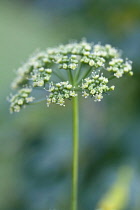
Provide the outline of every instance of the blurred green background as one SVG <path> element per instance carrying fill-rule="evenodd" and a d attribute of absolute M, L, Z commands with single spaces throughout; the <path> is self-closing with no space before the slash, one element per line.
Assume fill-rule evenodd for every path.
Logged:
<path fill-rule="evenodd" d="M 56 106 L 48 109 L 45 104 L 41 104 L 34 106 L 30 106 L 23 110 L 18 114 L 9 115 L 9 105 L 5 98 L 11 93 L 10 84 L 15 75 L 14 71 L 37 49 L 43 50 L 51 46 L 55 46 L 61 43 L 66 43 L 70 40 L 81 40 L 84 36 L 89 41 L 105 43 L 109 43 L 114 46 L 123 50 L 125 56 L 133 61 L 133 66 L 134 76 L 130 78 L 124 78 L 116 82 L 116 88 L 113 94 L 105 97 L 101 103 L 96 103 L 91 100 L 80 100 L 80 149 L 79 182 L 79 210 L 93 210 L 103 206 L 103 210 L 113 210 L 110 202 L 117 203 L 117 209 L 130 210 L 140 210 L 140 204 L 140 104 L 140 12 L 140 0 L 53 0 L 49 1 L 41 0 L 0 0 L 0 108 L 0 210 L 70 210 L 71 182 L 71 154 L 72 150 L 71 133 L 71 104 L 67 104 L 66 108 L 61 108 Z"/>

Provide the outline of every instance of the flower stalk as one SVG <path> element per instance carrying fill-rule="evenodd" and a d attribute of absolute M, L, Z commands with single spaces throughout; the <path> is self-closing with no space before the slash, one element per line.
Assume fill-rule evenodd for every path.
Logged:
<path fill-rule="evenodd" d="M 79 156 L 78 158 L 79 148 L 79 116 L 78 101 L 78 97 L 74 97 L 76 98 L 73 98 L 73 162 L 72 179 L 72 210 L 77 210 L 78 208 L 78 162 Z"/>

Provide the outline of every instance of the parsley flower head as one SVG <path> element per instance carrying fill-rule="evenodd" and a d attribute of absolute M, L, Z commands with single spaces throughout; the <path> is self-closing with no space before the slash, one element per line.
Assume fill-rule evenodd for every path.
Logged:
<path fill-rule="evenodd" d="M 36 54 L 29 58 L 27 62 L 21 67 L 17 70 L 15 79 L 12 83 L 12 88 L 17 89 L 17 93 L 15 95 L 11 95 L 9 100 L 10 102 L 10 112 L 19 112 L 21 108 L 26 106 L 28 104 L 32 103 L 38 99 L 32 96 L 33 90 L 36 89 L 42 90 L 46 95 L 46 101 L 48 107 L 52 104 L 57 104 L 61 106 L 65 106 L 66 100 L 70 100 L 74 97 L 77 97 L 79 94 L 85 98 L 93 97 L 94 101 L 101 101 L 105 93 L 109 92 L 114 90 L 115 86 L 113 85 L 109 85 L 110 80 L 115 78 L 119 78 L 127 74 L 131 76 L 133 75 L 132 68 L 132 62 L 127 59 L 122 59 L 120 51 L 108 44 L 104 45 L 89 43 L 84 40 L 79 43 L 75 42 L 64 45 L 59 45 L 58 47 L 46 49 L 44 52 L 40 52 Z"/>

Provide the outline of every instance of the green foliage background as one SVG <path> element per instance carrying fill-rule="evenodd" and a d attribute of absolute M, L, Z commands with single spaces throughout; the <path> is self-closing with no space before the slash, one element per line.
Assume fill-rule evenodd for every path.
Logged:
<path fill-rule="evenodd" d="M 79 210 L 93 210 L 115 182 L 118 176 L 120 168 L 129 167 L 133 172 L 132 181 L 128 183 L 130 192 L 126 204 L 121 206 L 125 210 L 140 210 L 140 168 L 139 164 L 140 160 L 140 90 L 140 64 L 139 60 L 140 42 L 140 0 L 101 0 L 71 0 L 65 1 L 61 0 L 45 1 L 42 0 L 30 1 L 17 0 L 5 1 L 0 0 L 0 74 L 0 129 L 0 209 L 5 210 L 43 210 L 47 209 L 70 210 L 71 172 L 71 154 L 72 150 L 71 133 L 71 103 L 67 104 L 66 108 L 54 106 L 47 108 L 45 104 L 41 104 L 34 106 L 30 106 L 18 114 L 9 115 L 9 105 L 6 99 L 10 91 L 10 84 L 14 76 L 14 72 L 35 50 L 57 45 L 60 43 L 66 43 L 70 40 L 81 40 L 84 36 L 89 41 L 105 43 L 109 43 L 123 50 L 125 56 L 128 56 L 133 62 L 134 77 L 126 78 L 116 81 L 116 89 L 114 93 L 107 97 L 100 103 L 96 103 L 91 100 L 80 100 L 80 161 L 79 184 Z"/>

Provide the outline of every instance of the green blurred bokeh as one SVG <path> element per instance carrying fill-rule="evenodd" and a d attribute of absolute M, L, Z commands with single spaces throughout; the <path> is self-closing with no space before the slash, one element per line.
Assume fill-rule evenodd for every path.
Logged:
<path fill-rule="evenodd" d="M 49 1 L 41 0 L 29 1 L 21 0 L 4 1 L 0 0 L 0 6 L 0 90 L 1 105 L 0 118 L 0 209 L 5 210 L 49 210 L 53 209 L 62 210 L 70 210 L 71 172 L 71 154 L 72 150 L 71 133 L 71 103 L 67 104 L 66 108 L 57 107 L 55 106 L 48 109 L 45 104 L 30 106 L 23 110 L 18 114 L 9 115 L 9 105 L 5 98 L 11 93 L 10 86 L 11 82 L 14 77 L 14 71 L 35 51 L 39 49 L 42 50 L 48 47 L 57 45 L 61 43 L 66 43 L 70 40 L 81 40 L 84 36 L 89 41 L 105 43 L 109 43 L 123 50 L 125 56 L 128 56 L 133 62 L 134 77 L 130 78 L 126 78 L 116 81 L 116 89 L 114 93 L 107 97 L 100 103 L 96 103 L 91 100 L 80 100 L 80 149 L 79 194 L 79 210 L 94 210 L 114 184 L 117 179 L 120 169 L 127 166 L 133 171 L 133 175 L 127 186 L 129 193 L 127 192 L 127 202 L 121 208 L 125 210 L 140 210 L 140 168 L 139 164 L 140 160 L 140 114 L 139 110 L 140 104 L 140 64 L 139 60 L 140 42 L 140 0 L 98 0 L 71 0 L 67 1 L 61 0 L 55 0 Z"/>

